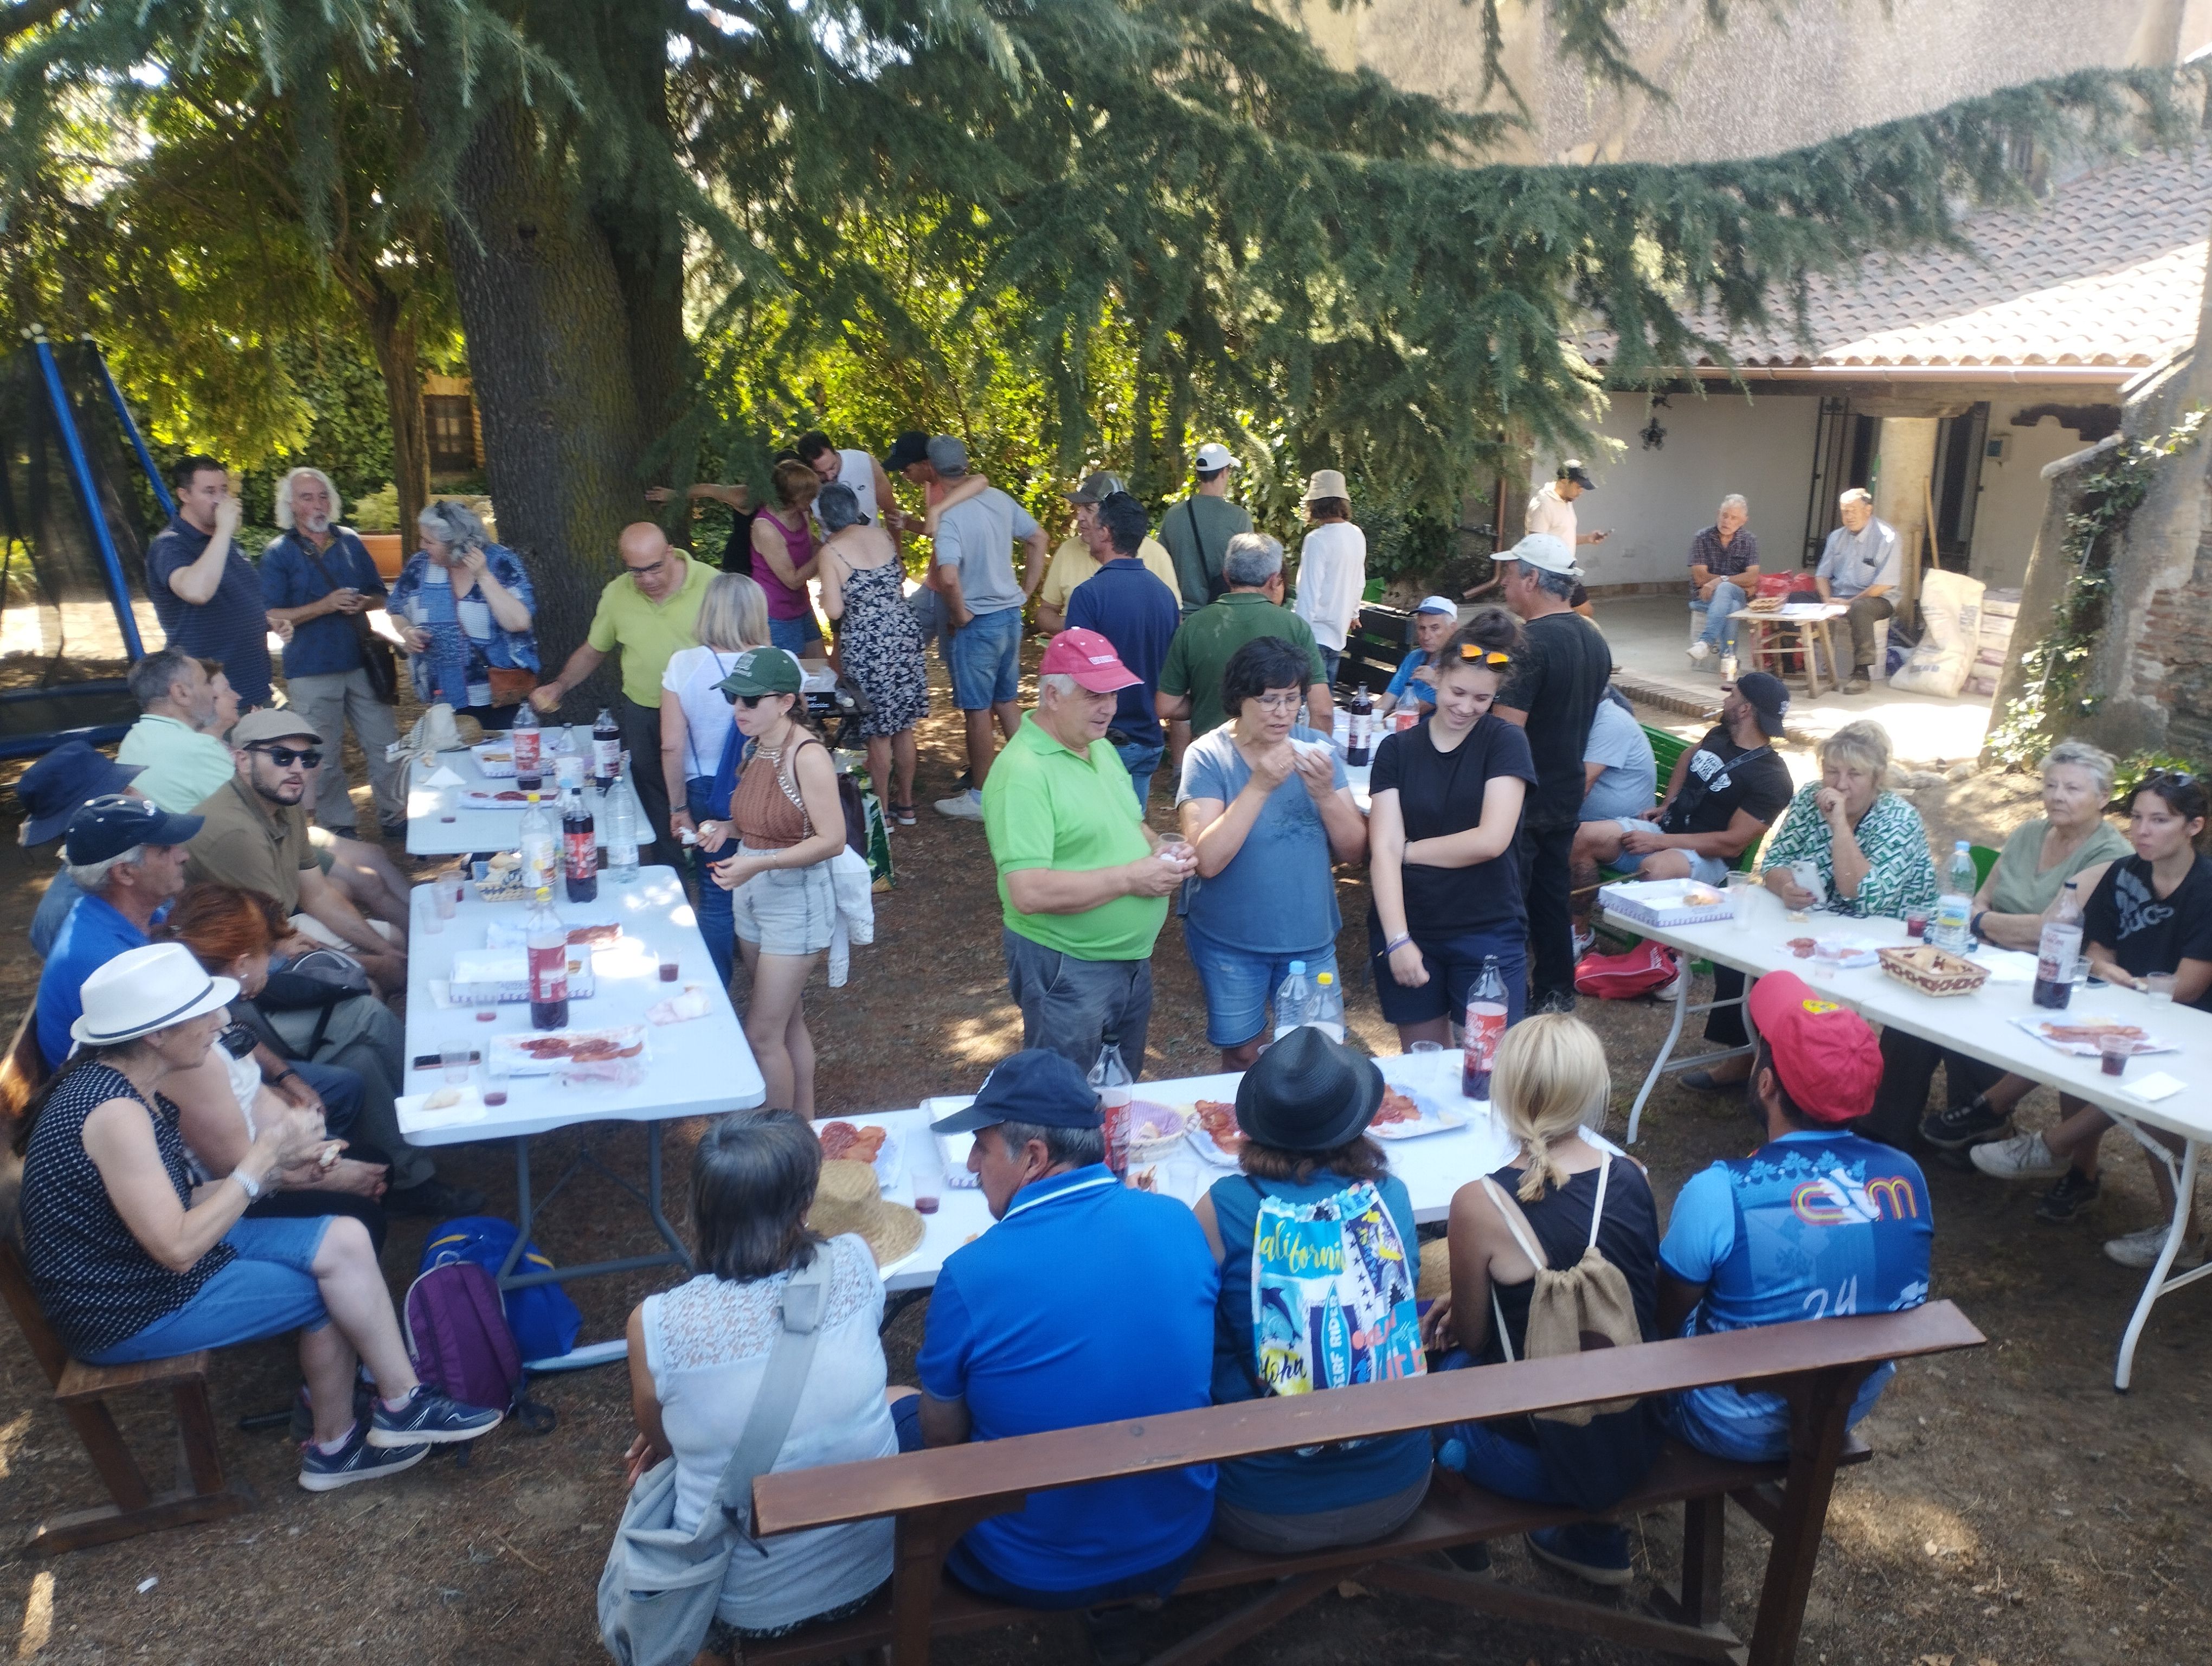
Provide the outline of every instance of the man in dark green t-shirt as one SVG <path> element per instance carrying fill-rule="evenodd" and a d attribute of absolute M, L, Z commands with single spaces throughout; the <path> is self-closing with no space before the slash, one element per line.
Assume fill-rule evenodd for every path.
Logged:
<path fill-rule="evenodd" d="M 1233 454 L 1222 444 L 1209 442 L 1200 447 L 1195 459 L 1195 489 L 1190 496 L 1168 508 L 1160 524 L 1159 540 L 1173 559 L 1184 617 L 1218 598 L 1224 591 L 1223 565 L 1230 539 L 1254 530 L 1249 511 L 1228 499 L 1230 471 L 1240 466 Z"/>
<path fill-rule="evenodd" d="M 1184 618 L 1171 643 L 1160 677 L 1155 709 L 1162 718 L 1188 721 L 1190 733 L 1205 733 L 1234 715 L 1221 706 L 1221 677 L 1229 660 L 1245 642 L 1267 635 L 1289 640 L 1306 654 L 1309 666 L 1308 709 L 1311 727 L 1326 732 L 1333 729 L 1333 706 L 1317 645 L 1308 623 L 1283 605 L 1282 546 L 1268 535 L 1246 532 L 1231 540 L 1223 560 L 1228 593 Z"/>

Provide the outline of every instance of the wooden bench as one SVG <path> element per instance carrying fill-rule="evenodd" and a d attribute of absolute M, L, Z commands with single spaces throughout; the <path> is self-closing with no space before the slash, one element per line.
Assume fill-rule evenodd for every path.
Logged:
<path fill-rule="evenodd" d="M 0 1292 L 52 1388 L 54 1399 L 79 1436 L 111 1499 L 110 1504 L 64 1515 L 39 1526 L 25 1547 L 31 1554 L 51 1554 L 128 1538 L 154 1529 L 228 1517 L 252 1505 L 251 1491 L 225 1482 L 207 1382 L 208 1352 L 112 1367 L 94 1366 L 73 1359 L 46 1320 L 14 1244 L 0 1236 Z M 167 1389 L 173 1397 L 177 1421 L 177 1483 L 174 1490 L 155 1493 L 125 1440 L 107 1403 L 111 1396 L 133 1391 Z"/>
<path fill-rule="evenodd" d="M 1209 1546 L 1177 1594 L 1262 1584 L 1261 1596 L 1158 1655 L 1152 1666 L 1200 1666 L 1312 1602 L 1345 1578 L 1671 1654 L 1768 1666 L 1793 1660 L 1836 1469 L 1857 1456 L 1845 1423 L 1853 1395 L 1880 1362 L 1979 1346 L 1984 1339 L 1947 1301 L 1899 1313 L 1811 1321 L 1413 1378 L 1340 1391 L 1237 1404 L 876 1460 L 763 1475 L 754 1487 L 757 1531 L 781 1533 L 890 1516 L 896 1519 L 895 1575 L 890 1594 L 855 1617 L 745 1647 L 747 1666 L 795 1666 L 889 1645 L 897 1666 L 922 1666 L 933 1638 L 1022 1622 L 1030 1613 L 966 1592 L 943 1575 L 945 1554 L 975 1522 L 1021 1507 L 1030 1493 L 1167 1468 L 1256 1456 L 1323 1442 L 1394 1434 L 1611 1398 L 1735 1382 L 1781 1394 L 1792 1408 L 1790 1457 L 1772 1466 L 1727 1463 L 1672 1443 L 1645 1482 L 1614 1513 L 1684 1505 L 1684 1553 L 1679 1591 L 1655 1595 L 1656 1614 L 1521 1588 L 1437 1566 L 1430 1553 L 1581 1518 L 1577 1510 L 1528 1505 L 1474 1488 L 1441 1471 L 1421 1511 L 1395 1535 L 1365 1546 L 1277 1558 Z M 1755 1627 L 1747 1645 L 1721 1626 L 1725 1501 L 1732 1497 L 1772 1535 Z"/>

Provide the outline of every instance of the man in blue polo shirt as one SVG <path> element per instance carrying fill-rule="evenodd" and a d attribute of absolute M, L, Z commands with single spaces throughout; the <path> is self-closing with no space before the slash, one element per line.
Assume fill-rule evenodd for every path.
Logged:
<path fill-rule="evenodd" d="M 1747 1000 L 1760 1040 L 1747 1085 L 1748 1101 L 1768 1140 L 1748 1157 L 1717 1162 L 1691 1178 L 1678 1195 L 1660 1254 L 1659 1321 L 1664 1334 L 1701 1334 L 1856 1313 L 1906 1311 L 1928 1299 L 1932 1225 L 1929 1192 L 1920 1168 L 1899 1149 L 1863 1138 L 1845 1127 L 1870 1110 L 1883 1067 L 1876 1037 L 1859 1015 L 1818 994 L 1792 973 L 1776 972 L 1758 980 Z M 1779 1395 L 1723 1385 L 1687 1390 L 1672 1402 L 1671 1422 L 1680 1438 L 1717 1456 L 1744 1462 L 1775 1461 L 1788 1454 L 1789 1409 Z M 1865 1380 L 1850 1412 L 1853 1425 L 1867 1414 L 1895 1370 L 1887 1362 Z"/>
<path fill-rule="evenodd" d="M 94 800 L 76 812 L 63 842 L 67 871 L 81 892 L 53 942 L 41 974 L 37 1000 L 36 1034 L 49 1069 L 58 1069 L 71 1051 L 70 1028 L 82 1012 L 82 985 L 90 974 L 119 954 L 149 943 L 151 925 L 185 886 L 185 843 L 201 830 L 203 818 L 168 813 L 146 800 L 118 794 Z"/>
<path fill-rule="evenodd" d="M 1148 534 L 1149 519 L 1141 503 L 1127 491 L 1115 490 L 1102 499 L 1095 512 L 1110 552 L 1089 579 L 1069 593 L 1066 626 L 1095 630 L 1111 643 L 1122 664 L 1138 680 L 1120 690 L 1115 717 L 1106 736 L 1127 769 L 1139 806 L 1146 804 L 1152 780 L 1165 751 L 1166 736 L 1154 707 L 1159 677 L 1182 616 L 1176 593 L 1146 567 L 1139 553 Z"/>
<path fill-rule="evenodd" d="M 1176 1200 L 1127 1189 L 1107 1165 L 1097 1095 L 1078 1067 L 1056 1053 L 1030 1049 L 1000 1061 L 968 1109 L 934 1124 L 937 1132 L 975 1134 L 969 1160 L 997 1225 L 946 1259 L 932 1298 L 917 1367 L 922 1394 L 900 1402 L 902 1447 L 953 1445 L 1200 1408 L 1209 1404 L 1218 1271 L 1194 1215 Z M 1075 1608 L 1175 1588 L 1206 1539 L 1212 1516 L 1215 1469 L 1203 1464 L 1031 1495 L 1025 1509 L 976 1523 L 951 1550 L 945 1566 L 963 1584 L 984 1595 L 1034 1608 Z"/>
<path fill-rule="evenodd" d="M 224 465 L 211 457 L 198 454 L 185 458 L 171 471 L 176 512 L 147 550 L 147 588 L 168 644 L 198 658 L 220 660 L 244 710 L 269 706 L 273 701 L 266 636 L 272 624 L 256 571 L 234 543 L 241 512 Z"/>

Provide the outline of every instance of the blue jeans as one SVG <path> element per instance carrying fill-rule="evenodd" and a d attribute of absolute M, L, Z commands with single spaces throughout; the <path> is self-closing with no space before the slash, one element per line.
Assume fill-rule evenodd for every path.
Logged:
<path fill-rule="evenodd" d="M 735 961 L 733 894 L 716 884 L 708 870 L 710 865 L 735 853 L 734 834 L 719 852 L 710 854 L 695 845 L 690 851 L 690 862 L 698 882 L 697 922 L 711 959 L 726 990 L 732 978 Z M 725 820 L 728 813 L 728 806 L 715 806 L 711 797 L 712 777 L 691 777 L 685 781 L 686 805 L 696 825 L 702 819 Z"/>
<path fill-rule="evenodd" d="M 1560 1496 L 1546 1478 L 1541 1454 L 1534 1446 L 1515 1441 L 1482 1421 L 1452 1425 L 1437 1431 L 1438 1464 L 1488 1491 L 1527 1503 L 1569 1505 L 1575 1501 Z M 1576 1523 L 1578 1537 L 1601 1548 L 1625 1554 L 1627 1544 L 1626 1528 L 1606 1523 Z M 1474 1362 L 1464 1350 L 1454 1349 L 1441 1364 L 1443 1371 L 1466 1368 Z"/>
<path fill-rule="evenodd" d="M 964 712 L 987 710 L 995 705 L 1016 702 L 1019 696 L 1019 654 L 1021 638 L 1021 609 L 1018 606 L 972 615 L 969 623 L 954 630 L 951 635 L 949 662 L 956 708 Z"/>
<path fill-rule="evenodd" d="M 1516 933 L 1475 933 L 1455 937 L 1431 937 L 1408 922 L 1430 976 L 1427 984 L 1410 988 L 1400 985 L 1391 973 L 1380 923 L 1370 912 L 1369 932 L 1370 962 L 1380 1006 L 1387 1021 L 1403 1027 L 1445 1017 L 1455 1023 L 1462 1020 L 1471 987 L 1479 977 L 1485 957 L 1495 956 L 1505 991 L 1509 1027 L 1524 1017 L 1528 991 L 1526 939 Z"/>
<path fill-rule="evenodd" d="M 771 644 L 802 658 L 810 644 L 818 645 L 821 641 L 817 626 L 811 615 L 801 617 L 769 619 Z"/>
<path fill-rule="evenodd" d="M 1778 1394 L 1742 1390 L 1727 1383 L 1685 1390 L 1662 1401 L 1662 1420 L 1668 1432 L 1694 1448 L 1717 1457 L 1743 1462 L 1778 1462 L 1789 1456 L 1790 1410 Z M 1886 1362 L 1871 1373 L 1857 1392 L 1847 1418 L 1853 1427 L 1869 1414 L 1895 1372 L 1894 1362 Z"/>
<path fill-rule="evenodd" d="M 1141 816 L 1148 800 L 1152 781 L 1164 754 L 1164 745 L 1131 741 L 1115 743 L 1116 753 L 1129 773 Z"/>
<path fill-rule="evenodd" d="M 1003 927 L 1002 942 L 1010 991 L 1024 1018 L 1023 1048 L 1056 1051 L 1087 1072 L 1107 1042 L 1117 1043 L 1132 1076 L 1141 1077 L 1153 994 L 1151 959 L 1090 961 L 1048 947 Z"/>
<path fill-rule="evenodd" d="M 1717 653 L 1730 654 L 1736 652 L 1737 627 L 1731 616 L 1744 606 L 1747 597 L 1743 588 L 1733 581 L 1726 578 L 1717 581 L 1714 590 L 1705 606 L 1705 626 L 1699 637 Z"/>
<path fill-rule="evenodd" d="M 329 1322 L 316 1280 L 309 1270 L 331 1220 L 326 1216 L 284 1219 L 241 1219 L 222 1240 L 236 1252 L 236 1258 L 207 1281 L 187 1304 L 111 1348 L 84 1357 L 90 1365 L 112 1365 L 154 1359 L 253 1341 L 296 1329 L 319 1330 Z"/>
<path fill-rule="evenodd" d="M 1322 661 L 1324 684 L 1333 689 L 1335 684 L 1343 650 L 1331 648 L 1324 645 L 1316 644 Z"/>
<path fill-rule="evenodd" d="M 1338 971 L 1334 944 L 1294 955 L 1251 952 L 1224 944 L 1193 927 L 1187 918 L 1183 925 L 1186 947 L 1201 985 L 1206 1004 L 1208 1043 L 1218 1048 L 1236 1048 L 1265 1033 L 1268 1002 L 1287 976 L 1291 959 L 1304 960 L 1309 975 Z"/>

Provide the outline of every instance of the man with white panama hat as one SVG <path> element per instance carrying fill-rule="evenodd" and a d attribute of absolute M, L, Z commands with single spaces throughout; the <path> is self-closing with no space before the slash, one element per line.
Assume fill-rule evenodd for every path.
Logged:
<path fill-rule="evenodd" d="M 235 1168 L 218 1181 L 196 1186 L 164 1081 L 202 1065 L 240 990 L 233 979 L 210 976 L 181 944 L 153 944 L 126 951 L 87 976 L 71 1037 L 82 1050 L 39 1099 L 26 1135 L 19 1203 L 23 1256 L 41 1310 L 74 1355 L 94 1365 L 118 1365 L 234 1345 L 296 1329 L 316 1426 L 301 1450 L 301 1486 L 319 1492 L 411 1468 L 433 1444 L 475 1439 L 498 1424 L 501 1412 L 458 1402 L 416 1378 L 365 1227 L 351 1216 L 245 1219 L 246 1212 L 290 1170 L 313 1162 L 328 1141 L 319 1114 L 293 1107 L 267 1120 Z M 378 1389 L 366 1427 L 354 1414 L 356 1368 L 365 1362 Z"/>
<path fill-rule="evenodd" d="M 1242 465 L 1226 446 L 1210 441 L 1200 446 L 1194 459 L 1195 486 L 1190 496 L 1170 506 L 1163 515 L 1158 538 L 1172 556 L 1178 578 L 1182 610 L 1185 617 L 1219 597 L 1225 588 L 1222 564 L 1230 538 L 1254 529 L 1249 510 L 1229 500 L 1230 473 Z"/>

